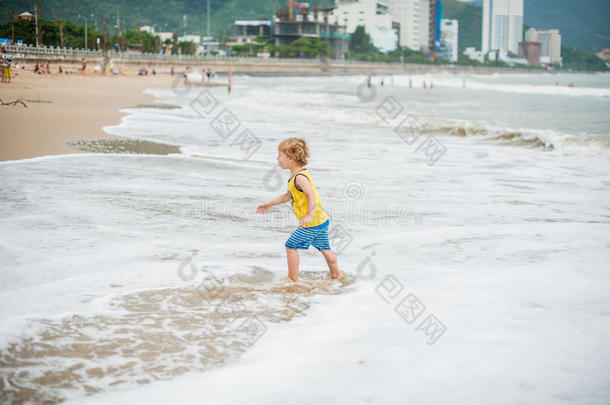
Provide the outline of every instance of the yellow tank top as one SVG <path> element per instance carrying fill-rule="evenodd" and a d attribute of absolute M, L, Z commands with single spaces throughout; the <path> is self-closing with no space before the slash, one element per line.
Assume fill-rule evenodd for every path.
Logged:
<path fill-rule="evenodd" d="M 297 189 L 295 182 L 296 176 L 303 175 L 307 177 L 314 191 L 316 200 L 316 205 L 314 211 L 313 220 L 306 227 L 312 227 L 323 224 L 329 217 L 322 206 L 320 197 L 317 191 L 314 183 L 307 169 L 303 169 L 289 179 L 288 184 L 288 190 L 290 195 L 292 208 L 295 215 L 299 221 L 306 215 L 308 208 L 308 199 L 304 192 Z"/>

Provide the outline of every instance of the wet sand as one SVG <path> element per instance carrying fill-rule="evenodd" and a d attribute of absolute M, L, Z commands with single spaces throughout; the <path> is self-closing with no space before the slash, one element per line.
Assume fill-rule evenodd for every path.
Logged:
<path fill-rule="evenodd" d="M 68 145 L 81 151 L 97 153 L 115 153 L 138 154 L 149 154 L 166 155 L 172 153 L 180 153 L 180 147 L 178 146 L 136 139 L 95 139 L 93 140 L 85 140 L 69 141 Z"/>

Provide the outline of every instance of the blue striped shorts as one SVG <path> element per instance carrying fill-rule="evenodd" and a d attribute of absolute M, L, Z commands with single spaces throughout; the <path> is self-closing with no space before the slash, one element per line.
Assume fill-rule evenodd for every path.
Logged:
<path fill-rule="evenodd" d="M 327 220 L 322 224 L 313 227 L 305 228 L 299 227 L 293 232 L 284 245 L 290 249 L 303 249 L 307 250 L 311 245 L 320 250 L 331 250 L 328 237 L 329 220 Z"/>

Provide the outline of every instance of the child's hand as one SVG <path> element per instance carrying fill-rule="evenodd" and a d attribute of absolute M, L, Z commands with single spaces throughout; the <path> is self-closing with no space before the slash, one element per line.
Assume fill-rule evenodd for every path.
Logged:
<path fill-rule="evenodd" d="M 313 219 L 313 214 L 308 214 L 301 219 L 300 224 L 301 227 L 306 227 Z"/>
<path fill-rule="evenodd" d="M 266 213 L 266 212 L 273 206 L 266 202 L 262 204 L 260 204 L 257 208 L 257 213 L 262 214 Z"/>

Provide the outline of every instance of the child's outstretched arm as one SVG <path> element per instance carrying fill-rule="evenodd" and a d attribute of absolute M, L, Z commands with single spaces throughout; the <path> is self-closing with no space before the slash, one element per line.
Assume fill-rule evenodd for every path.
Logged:
<path fill-rule="evenodd" d="M 285 193 L 280 195 L 272 200 L 259 205 L 257 208 L 257 213 L 265 214 L 271 207 L 290 201 L 290 196 L 289 191 Z"/>

